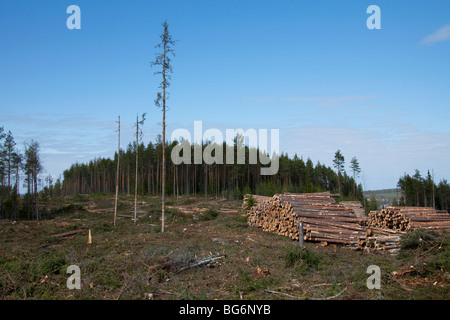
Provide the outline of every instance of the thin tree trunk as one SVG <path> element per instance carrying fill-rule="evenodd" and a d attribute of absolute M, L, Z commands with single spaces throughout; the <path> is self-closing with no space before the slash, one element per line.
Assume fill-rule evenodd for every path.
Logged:
<path fill-rule="evenodd" d="M 340 177 L 341 175 L 339 170 L 338 172 L 338 184 L 339 194 L 341 197 L 341 186 Z"/>
<path fill-rule="evenodd" d="M 136 225 L 137 213 L 137 199 L 138 179 L 138 149 L 139 129 L 139 120 L 137 115 L 136 128 L 136 164 L 135 183 L 135 195 L 134 214 L 134 222 Z"/>
<path fill-rule="evenodd" d="M 163 103 L 163 117 L 162 130 L 163 128 L 162 137 L 162 197 L 161 195 L 162 203 L 162 217 L 161 215 L 162 223 L 161 232 L 164 233 L 165 229 L 165 173 L 166 169 L 165 148 L 165 133 L 166 99 L 166 43 L 164 43 L 164 47 L 163 68 L 163 97 L 162 95 Z"/>
<path fill-rule="evenodd" d="M 15 217 L 17 220 L 18 216 L 18 207 L 20 203 L 20 196 L 19 185 L 20 181 L 19 170 L 19 163 L 17 163 L 16 170 L 16 185 L 15 190 L 16 194 L 15 197 L 17 200 L 17 202 L 15 208 Z"/>
<path fill-rule="evenodd" d="M 176 192 L 177 202 L 177 206 L 179 203 L 179 181 L 178 170 L 178 166 L 176 166 L 176 186 L 177 190 Z"/>
<path fill-rule="evenodd" d="M 28 218 L 29 220 L 32 216 L 32 213 L 30 212 L 31 206 L 31 191 L 32 183 L 31 174 L 29 171 L 28 175 L 27 192 L 28 193 L 27 200 L 27 210 Z"/>
<path fill-rule="evenodd" d="M 118 201 L 118 199 L 119 181 L 120 155 L 120 115 L 118 118 L 118 156 L 117 160 L 116 179 L 116 184 L 115 203 L 114 223 L 114 226 L 116 226 L 117 209 Z"/>
<path fill-rule="evenodd" d="M 427 199 L 425 187 L 423 191 L 424 197 L 424 207 L 427 207 Z"/>
<path fill-rule="evenodd" d="M 207 191 L 208 183 L 208 167 L 206 163 L 205 162 L 204 169 L 205 167 L 204 174 L 204 189 L 205 199 L 207 199 L 208 195 L 208 189 Z"/>
<path fill-rule="evenodd" d="M 33 173 L 34 177 L 34 199 L 35 203 L 34 204 L 35 206 L 36 220 L 39 220 L 38 200 L 37 181 L 37 171 L 36 169 Z"/>

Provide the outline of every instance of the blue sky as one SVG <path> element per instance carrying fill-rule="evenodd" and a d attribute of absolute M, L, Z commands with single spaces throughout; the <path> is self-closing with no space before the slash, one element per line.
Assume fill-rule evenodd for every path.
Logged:
<path fill-rule="evenodd" d="M 204 128 L 280 129 L 280 150 L 292 155 L 296 154 L 331 166 L 335 151 L 340 148 L 348 163 L 354 155 L 358 158 L 363 171 L 360 180 L 366 189 L 392 188 L 400 176 L 418 169 L 424 174 L 433 168 L 437 180 L 450 177 L 450 128 L 450 1 L 427 1 L 306 1 L 233 1 L 115 1 L 51 0 L 45 1 L 1 0 L 0 8 L 0 126 L 12 131 L 19 146 L 32 139 L 40 141 L 45 172 L 56 176 L 75 162 L 84 162 L 99 156 L 112 156 L 116 147 L 115 120 L 121 115 L 123 148 L 133 137 L 133 123 L 138 113 L 148 112 L 144 128 L 144 142 L 154 140 L 161 127 L 162 114 L 154 105 L 159 79 L 149 65 L 155 56 L 163 21 L 167 19 L 169 29 L 177 43 L 167 119 L 168 133 L 177 128 L 193 129 L 193 121 L 202 120 Z M 68 30 L 66 8 L 73 3 L 81 8 L 81 30 Z M 373 3 L 381 8 L 381 30 L 368 30 L 366 8 Z"/>

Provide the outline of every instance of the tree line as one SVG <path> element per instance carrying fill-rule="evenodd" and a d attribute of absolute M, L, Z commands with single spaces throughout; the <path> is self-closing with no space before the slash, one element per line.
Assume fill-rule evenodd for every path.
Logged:
<path fill-rule="evenodd" d="M 4 127 L 0 127 L 0 220 L 5 219 L 18 220 L 20 215 L 30 219 L 40 219 L 39 208 L 39 197 L 38 186 L 41 181 L 40 176 L 43 170 L 40 158 L 40 147 L 38 142 L 33 140 L 25 144 L 23 153 L 17 148 L 15 140 L 11 131 L 5 132 Z M 24 198 L 20 202 L 20 192 L 21 174 L 23 177 L 23 186 L 26 191 Z"/>
<path fill-rule="evenodd" d="M 428 207 L 433 207 L 440 210 L 446 210 L 450 212 L 450 185 L 446 179 L 441 180 L 438 184 L 435 183 L 433 177 L 428 169 L 426 176 L 422 176 L 419 170 L 416 169 L 414 175 L 404 174 L 399 180 L 397 186 L 403 191 L 399 202 L 393 203 L 396 205 L 405 206 Z"/>
<path fill-rule="evenodd" d="M 358 170 L 354 172 L 354 176 L 347 175 L 343 167 L 343 163 L 341 159 L 338 173 L 317 161 L 315 165 L 310 158 L 306 160 L 295 155 L 291 157 L 284 153 L 279 156 L 279 169 L 276 175 L 268 176 L 260 175 L 261 163 L 250 164 L 249 158 L 250 148 L 245 145 L 245 164 L 226 164 L 225 154 L 222 164 L 194 164 L 194 144 L 191 145 L 191 164 L 183 163 L 176 165 L 171 161 L 167 161 L 165 183 L 163 185 L 162 150 L 163 146 L 161 136 L 158 136 L 155 143 L 151 142 L 147 144 L 134 142 L 127 145 L 126 149 L 120 149 L 120 166 L 117 172 L 118 151 L 113 158 L 97 158 L 85 163 L 76 163 L 63 172 L 63 179 L 62 192 L 68 195 L 94 193 L 114 193 L 117 179 L 120 193 L 134 194 L 134 187 L 137 182 L 137 191 L 139 195 L 161 196 L 164 186 L 166 194 L 175 196 L 196 194 L 234 199 L 240 199 L 243 195 L 248 193 L 266 195 L 270 196 L 276 193 L 285 192 L 312 192 L 329 191 L 333 193 L 340 193 L 343 198 L 362 199 L 362 184 L 356 184 L 355 180 Z M 178 141 L 165 142 L 165 154 L 171 154 Z M 237 155 L 237 144 L 235 138 L 234 151 L 235 158 Z M 203 152 L 210 142 L 205 142 L 202 146 Z M 223 143 L 223 151 L 230 147 Z M 140 155 L 136 163 L 136 154 Z"/>

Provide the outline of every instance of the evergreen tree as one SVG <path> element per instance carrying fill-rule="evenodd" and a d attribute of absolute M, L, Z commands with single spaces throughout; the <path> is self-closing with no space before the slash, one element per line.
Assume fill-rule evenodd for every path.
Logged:
<path fill-rule="evenodd" d="M 139 116 L 137 114 L 136 123 L 136 130 L 135 139 L 136 137 L 135 148 L 136 161 L 135 170 L 136 174 L 135 175 L 135 197 L 134 216 L 134 223 L 136 223 L 137 219 L 137 204 L 138 182 L 138 167 L 139 161 L 138 163 L 139 153 L 139 142 L 142 138 L 142 130 L 139 126 L 144 124 L 146 118 L 146 113 L 145 113 L 141 115 L 141 120 L 139 120 Z"/>
<path fill-rule="evenodd" d="M 345 159 L 340 150 L 337 150 L 335 154 L 335 156 L 333 160 L 333 164 L 337 171 L 338 175 L 338 185 L 339 193 L 342 197 L 341 190 L 341 177 L 344 172 L 345 168 L 344 170 Z"/>
<path fill-rule="evenodd" d="M 33 214 L 36 220 L 39 220 L 38 195 L 38 176 L 41 172 L 43 168 L 42 167 L 39 153 L 40 149 L 39 143 L 33 140 L 28 144 L 26 145 L 25 152 L 25 171 L 28 177 L 26 180 L 28 185 L 28 195 L 30 198 L 32 193 L 34 200 L 32 207 Z"/>
<path fill-rule="evenodd" d="M 16 144 L 12 135 L 11 131 L 8 131 L 4 141 L 3 151 L 4 153 L 4 157 L 5 167 L 7 179 L 7 187 L 9 188 L 9 192 L 7 193 L 11 194 L 11 188 L 12 190 L 11 181 L 11 176 L 13 172 L 13 164 Z"/>
<path fill-rule="evenodd" d="M 161 232 L 164 232 L 165 226 L 165 195 L 166 169 L 165 146 L 165 142 L 166 114 L 167 106 L 166 104 L 168 93 L 167 89 L 169 88 L 170 84 L 172 70 L 171 61 L 171 56 L 174 56 L 174 52 L 173 48 L 174 42 L 168 30 L 168 25 L 166 21 L 163 24 L 163 32 L 160 37 L 161 41 L 156 47 L 162 51 L 157 56 L 155 61 L 151 64 L 160 68 L 160 69 L 154 73 L 162 75 L 162 81 L 160 84 L 160 88 L 163 92 L 158 92 L 155 102 L 156 106 L 162 109 L 163 114 L 162 129 L 162 180 L 161 178 L 162 186 L 161 190 L 162 210 L 162 225 Z"/>
<path fill-rule="evenodd" d="M 353 175 L 353 190 L 354 198 L 356 198 L 356 177 L 358 177 L 361 171 L 361 169 L 358 161 L 356 157 L 353 157 L 351 160 L 350 168 L 351 168 Z"/>

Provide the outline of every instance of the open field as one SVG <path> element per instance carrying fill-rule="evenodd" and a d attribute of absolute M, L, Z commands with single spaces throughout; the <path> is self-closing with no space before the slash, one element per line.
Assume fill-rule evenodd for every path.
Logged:
<path fill-rule="evenodd" d="M 175 198 L 168 198 L 166 217 L 166 233 L 160 233 L 160 199 L 140 196 L 137 223 L 126 217 L 119 217 L 115 229 L 113 225 L 114 195 L 84 195 L 58 199 L 48 203 L 42 221 L 0 221 L 0 299 L 235 299 L 449 299 L 450 236 L 417 231 L 407 236 L 400 254 L 366 253 L 339 246 L 322 246 L 309 242 L 302 251 L 294 240 L 248 227 L 245 214 L 240 211 L 241 201 L 187 197 L 180 198 L 178 206 Z M 69 276 L 66 269 L 71 265 L 78 265 L 81 271 L 81 289 L 69 290 L 65 284 Z M 381 268 L 381 289 L 367 289 L 366 281 L 370 275 L 365 272 L 371 264 Z M 132 216 L 134 196 L 121 195 L 118 212 L 122 216 Z M 51 236 L 80 229 L 84 231 L 65 237 Z M 88 230 L 91 230 L 92 244 L 88 244 Z M 208 262 L 212 256 L 218 259 Z"/>

